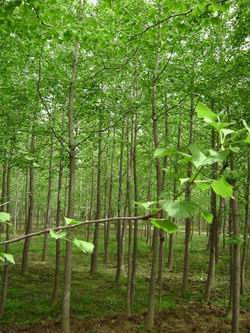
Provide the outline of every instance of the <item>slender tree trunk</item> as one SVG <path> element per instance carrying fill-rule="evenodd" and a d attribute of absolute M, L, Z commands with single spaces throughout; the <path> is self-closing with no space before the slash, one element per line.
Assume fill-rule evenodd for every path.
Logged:
<path fill-rule="evenodd" d="M 207 279 L 204 297 L 206 302 L 210 299 L 212 287 L 213 287 L 215 271 L 215 248 L 218 220 L 217 211 L 216 194 L 211 188 L 211 212 L 213 216 L 213 219 L 210 230 L 210 248 L 209 246 L 210 252 Z M 217 163 L 212 164 L 212 178 L 215 179 L 217 174 Z M 212 149 L 216 149 L 216 143 L 215 132 L 216 131 L 212 130 Z"/>
<path fill-rule="evenodd" d="M 224 200 L 222 197 L 220 197 L 219 206 L 218 208 L 217 227 L 215 231 L 216 232 L 215 237 L 215 264 L 218 264 L 219 260 L 219 256 L 220 240 L 221 228 L 222 226 L 223 214 L 225 202 L 225 198 Z"/>
<path fill-rule="evenodd" d="M 88 215 L 88 219 L 91 220 L 93 215 L 93 210 L 94 192 L 94 168 L 93 166 L 94 162 L 94 158 L 92 153 L 92 161 L 91 166 L 92 164 L 91 179 L 91 185 L 90 202 L 89 211 Z M 88 225 L 87 228 L 87 241 L 89 241 L 91 234 L 91 225 Z"/>
<path fill-rule="evenodd" d="M 238 206 L 237 195 L 234 181 L 232 183 L 234 189 L 233 198 L 230 199 L 230 204 L 232 208 L 232 233 L 234 241 L 232 247 L 232 318 L 231 333 L 239 333 L 239 328 L 240 306 L 240 238 L 240 230 L 239 217 Z"/>
<path fill-rule="evenodd" d="M 103 214 L 106 218 L 108 215 L 107 216 L 108 195 L 108 184 L 109 178 L 108 171 L 109 153 L 109 144 L 107 144 L 105 158 L 104 178 L 104 201 Z M 105 253 L 105 249 L 107 234 L 107 224 L 108 223 L 104 222 L 104 236 L 103 240 L 104 252 L 104 264 L 107 265 L 106 262 Z M 109 131 L 108 134 L 108 138 L 107 138 L 109 141 Z"/>
<path fill-rule="evenodd" d="M 60 226 L 61 222 L 61 196 L 62 192 L 63 174 L 63 167 L 64 169 L 63 162 L 63 155 L 62 157 L 63 151 L 61 146 L 60 153 L 60 157 L 58 175 L 57 197 L 56 220 L 56 227 Z M 61 256 L 60 254 L 61 250 L 61 243 L 60 239 L 56 239 L 56 257 L 55 268 L 54 281 L 52 297 L 52 304 L 55 304 L 57 300 L 58 295 L 59 283 L 60 276 Z"/>
<path fill-rule="evenodd" d="M 47 202 L 46 212 L 45 221 L 45 229 L 47 229 L 50 224 L 50 219 L 51 201 L 51 197 L 52 177 L 52 166 L 53 146 L 53 137 L 51 137 L 50 148 L 49 160 L 48 179 L 48 183 Z M 48 235 L 46 232 L 44 235 L 43 252 L 42 257 L 42 261 L 44 261 L 47 259 L 48 245 Z"/>
<path fill-rule="evenodd" d="M 159 231 L 155 226 L 153 230 L 152 250 L 152 254 L 151 273 L 149 286 L 147 311 L 145 321 L 145 329 L 148 330 L 153 328 L 154 322 L 155 305 L 156 283 L 157 274 L 158 258 L 158 254 L 159 250 L 158 246 L 159 240 Z M 154 77 L 153 79 L 151 100 L 152 110 L 152 126 L 154 149 L 159 148 L 158 126 L 157 109 L 157 103 L 156 105 L 157 97 L 157 83 Z M 159 200 L 162 187 L 162 180 L 161 167 L 159 159 L 156 159 L 155 163 L 156 171 L 157 196 L 157 201 Z M 156 65 L 156 69 L 158 69 L 158 55 L 157 53 Z"/>
<path fill-rule="evenodd" d="M 249 241 L 250 226 L 249 223 L 249 200 L 250 180 L 250 152 L 248 152 L 247 167 L 247 178 L 245 188 L 245 206 L 244 227 L 244 236 L 243 251 L 241 261 L 241 294 L 243 295 L 245 292 L 246 283 L 245 282 L 245 277 L 247 262 L 248 255 Z"/>
<path fill-rule="evenodd" d="M 170 234 L 169 236 L 169 240 L 168 259 L 168 264 L 167 264 L 169 271 L 172 271 L 173 269 L 173 263 L 174 251 L 173 253 L 174 247 L 174 234 Z M 177 142 L 177 150 L 179 150 L 181 143 L 181 132 L 182 120 L 180 116 L 178 127 Z M 175 176 L 173 183 L 173 198 L 175 198 L 177 193 L 177 180 Z M 176 158 L 174 166 L 174 171 L 177 175 L 178 171 L 178 163 L 177 158 Z M 175 221 L 173 218 L 173 222 Z"/>
<path fill-rule="evenodd" d="M 9 264 L 6 260 L 4 263 L 3 274 L 3 280 L 2 295 L 0 305 L 0 317 L 3 315 L 5 308 L 7 297 L 8 284 L 9 276 Z M 6 181 L 6 197 L 8 204 L 6 205 L 6 209 L 9 214 L 10 212 L 10 202 L 9 204 L 10 198 L 10 188 L 11 172 L 11 168 L 9 164 L 7 168 Z M 10 236 L 10 227 L 7 223 L 6 226 L 6 240 L 9 240 Z M 9 252 L 9 245 L 5 244 L 4 248 L 4 252 L 7 253 Z"/>
<path fill-rule="evenodd" d="M 28 215 L 26 225 L 26 229 L 25 234 L 30 234 L 32 231 L 33 216 L 34 204 L 34 170 L 33 165 L 30 165 L 29 170 L 29 196 Z M 31 238 L 26 238 L 24 242 L 23 251 L 22 262 L 21 271 L 22 275 L 27 273 L 28 265 L 28 261 L 30 244 Z M 31 138 L 30 150 L 31 154 L 34 154 L 35 150 L 35 136 L 33 132 Z"/>
<path fill-rule="evenodd" d="M 132 265 L 131 280 L 131 289 L 130 287 L 131 295 L 131 301 L 133 304 L 135 295 L 136 273 L 137 263 L 138 241 L 138 222 L 136 219 L 134 222 L 133 247 Z M 134 141 L 132 144 L 133 148 L 132 149 L 132 160 L 133 172 L 134 194 L 134 201 L 137 202 L 139 201 L 138 191 L 138 187 L 137 166 L 137 146 L 136 148 L 137 142 L 137 113 L 135 114 L 134 127 L 134 132 L 133 137 Z M 139 206 L 135 205 L 134 210 L 134 216 L 138 216 L 138 207 Z"/>
<path fill-rule="evenodd" d="M 120 153 L 119 167 L 118 188 L 118 197 L 117 216 L 119 217 L 121 212 L 122 190 L 123 170 L 123 162 L 124 142 L 124 128 L 122 128 L 121 138 Z M 122 236 L 121 221 L 118 221 L 116 230 L 117 232 L 116 236 L 117 244 L 117 260 L 116 279 L 115 277 L 116 283 L 119 283 L 121 274 L 122 256 Z"/>
<path fill-rule="evenodd" d="M 101 167 L 102 151 L 102 147 L 101 126 L 101 117 L 99 114 L 99 125 L 98 146 L 98 152 L 97 173 L 97 186 L 96 191 L 97 189 L 96 196 L 96 210 L 95 219 L 99 219 L 100 218 L 101 206 Z M 101 224 L 97 223 L 95 225 L 94 238 L 93 240 L 94 248 L 93 252 L 91 256 L 91 266 L 90 271 L 91 275 L 92 275 L 96 274 L 97 270 L 98 249 L 99 243 L 99 229 L 100 225 Z"/>
<path fill-rule="evenodd" d="M 231 311 L 232 307 L 232 303 L 233 285 L 233 249 L 232 242 L 229 242 L 229 259 L 230 257 L 229 266 L 229 298 L 227 311 L 227 315 L 229 315 Z M 229 207 L 228 218 L 229 240 L 231 240 L 233 236 L 233 229 L 232 225 L 233 223 L 232 221 L 233 217 L 232 206 L 230 202 Z"/>
<path fill-rule="evenodd" d="M 114 167 L 115 147 L 115 129 L 113 132 L 113 138 L 112 151 L 111 158 L 110 177 L 110 181 L 108 199 L 108 217 L 112 217 L 112 207 L 113 189 L 113 185 L 114 171 Z M 109 249 L 110 229 L 110 222 L 107 222 L 106 225 L 106 230 L 105 245 L 104 256 L 105 264 L 107 265 L 109 261 Z"/>
<path fill-rule="evenodd" d="M 29 183 L 29 179 L 30 175 L 29 174 L 30 170 L 31 169 L 27 168 L 26 173 L 25 190 L 25 201 L 24 218 L 24 232 L 26 231 L 28 218 L 29 212 L 29 185 L 30 187 Z"/>
<path fill-rule="evenodd" d="M 182 292 L 185 292 L 188 284 L 189 272 L 190 251 L 191 231 L 191 227 L 192 219 L 189 217 L 185 219 L 185 235 L 184 256 L 184 265 L 183 269 L 182 286 Z M 193 121 L 195 108 L 194 101 L 194 96 L 195 95 L 191 94 L 190 116 L 190 120 L 189 125 L 190 123 L 189 132 L 189 145 L 192 144 L 193 140 Z M 191 200 L 191 189 L 188 185 L 185 194 L 185 199 L 187 200 Z M 192 175 L 192 165 L 190 161 L 189 163 L 187 172 L 187 176 L 189 179 Z"/>
<path fill-rule="evenodd" d="M 159 310 L 161 310 L 162 301 L 163 285 L 163 268 L 164 254 L 163 250 L 164 244 L 165 239 L 164 234 L 161 230 L 159 233 L 160 236 L 159 241 L 159 260 L 158 275 L 159 295 L 158 299 L 159 301 Z M 169 132 L 168 125 L 168 113 L 169 112 L 165 111 L 165 124 L 164 143 L 166 147 L 168 143 L 168 136 Z M 166 186 L 167 188 L 166 179 L 166 174 L 165 170 L 163 170 L 162 174 L 161 187 L 162 192 Z M 165 157 L 163 163 L 163 168 L 166 169 L 167 167 L 167 157 Z M 167 102 L 165 99 L 165 103 L 167 107 Z"/>
<path fill-rule="evenodd" d="M 132 182 L 133 162 L 133 152 L 134 132 L 134 128 L 133 119 L 132 117 L 131 128 L 130 142 L 129 143 L 129 138 L 128 136 L 127 153 L 127 174 L 126 191 L 127 197 L 126 195 L 128 211 L 128 216 L 130 216 L 132 211 L 131 206 L 131 186 Z M 133 232 L 132 221 L 128 221 L 129 230 L 128 231 L 128 259 L 127 282 L 127 313 L 129 317 L 131 315 L 132 307 L 132 294 L 131 290 L 132 286 L 132 262 L 133 264 L 132 257 L 133 234 Z"/>
<path fill-rule="evenodd" d="M 226 204 L 224 204 L 223 215 L 223 246 L 222 244 L 223 251 L 226 247 L 226 235 L 227 223 Z"/>
<path fill-rule="evenodd" d="M 68 201 L 68 205 L 67 218 L 74 218 L 75 202 L 75 184 L 76 162 L 76 152 L 75 135 L 74 112 L 75 83 L 76 81 L 80 50 L 80 44 L 76 43 L 73 55 L 72 73 L 71 80 L 69 88 L 68 111 L 68 127 L 69 149 L 69 178 Z M 65 257 L 64 276 L 63 298 L 62 307 L 62 312 L 61 323 L 62 333 L 70 333 L 70 309 L 71 287 L 72 263 L 72 244 L 70 241 L 66 241 Z"/>

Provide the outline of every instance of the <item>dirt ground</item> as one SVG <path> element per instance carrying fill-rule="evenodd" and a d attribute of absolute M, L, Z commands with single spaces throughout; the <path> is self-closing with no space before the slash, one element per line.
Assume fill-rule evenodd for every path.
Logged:
<path fill-rule="evenodd" d="M 173 310 L 165 310 L 157 313 L 155 320 L 155 328 L 152 332 L 163 333 L 226 333 L 230 332 L 230 319 L 225 317 L 225 311 L 220 309 L 196 303 L 197 304 L 192 304 L 187 307 L 183 307 Z M 98 319 L 80 320 L 74 317 L 71 318 L 71 327 L 72 333 L 139 333 L 144 332 L 143 326 L 145 313 L 138 315 L 134 315 L 129 319 L 123 315 L 118 315 L 106 317 L 102 319 Z M 59 322 L 50 322 L 32 327 L 4 327 L 0 328 L 0 333 L 61 333 L 60 324 Z M 250 333 L 250 313 L 241 313 L 241 324 L 240 333 Z"/>

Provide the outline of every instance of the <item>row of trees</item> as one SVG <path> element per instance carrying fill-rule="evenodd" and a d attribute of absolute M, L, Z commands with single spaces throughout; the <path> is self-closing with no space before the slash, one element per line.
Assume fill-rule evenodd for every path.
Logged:
<path fill-rule="evenodd" d="M 189 274 L 189 253 L 193 220 L 206 220 L 211 224 L 209 242 L 210 256 L 205 299 L 209 300 L 213 286 L 215 265 L 219 257 L 219 235 L 222 229 L 225 235 L 233 235 L 230 248 L 232 259 L 231 273 L 234 319 L 232 332 L 238 332 L 239 302 L 239 285 L 244 293 L 248 240 L 249 158 L 245 145 L 236 141 L 249 142 L 248 127 L 242 125 L 242 119 L 248 120 L 247 78 L 245 64 L 248 9 L 246 1 L 233 2 L 229 1 L 150 1 L 101 1 L 95 4 L 86 1 L 66 2 L 48 0 L 42 4 L 36 1 L 4 2 L 0 5 L 1 37 L 1 120 L 0 124 L 2 180 L 1 209 L 11 214 L 14 228 L 29 234 L 35 229 L 62 225 L 66 215 L 68 225 L 75 221 L 137 215 L 144 212 L 157 215 L 153 222 L 156 227 L 152 230 L 149 221 L 139 225 L 138 220 L 117 220 L 115 229 L 117 242 L 117 265 L 115 278 L 118 284 L 126 262 L 127 266 L 127 309 L 130 316 L 135 291 L 138 239 L 138 228 L 146 225 L 147 239 L 152 246 L 152 264 L 146 327 L 153 327 L 155 301 L 156 281 L 162 294 L 163 230 L 170 232 L 168 267 L 172 270 L 174 259 L 174 232 L 176 223 L 185 222 L 185 232 L 182 289 L 187 291 Z M 72 242 L 91 253 L 89 245 L 75 241 L 69 233 L 66 243 L 64 270 L 64 296 L 62 314 L 62 329 L 64 333 L 70 333 L 70 303 Z M 99 232 L 104 232 L 105 263 L 109 264 L 109 238 L 114 226 L 108 220 L 100 230 L 100 223 L 85 226 L 86 241 L 93 241 L 94 247 L 91 259 L 90 273 L 94 275 L 98 270 Z M 60 240 L 62 234 L 57 239 L 53 301 L 57 301 L 60 266 Z M 24 275 L 28 272 L 30 238 L 26 237 L 24 243 L 21 271 Z M 2 313 L 6 302 L 9 267 L 7 262 L 4 267 Z M 241 283 L 237 280 L 239 275 L 239 241 L 240 227 L 244 236 L 241 272 Z M 189 202 L 188 206 L 174 207 L 163 201 L 177 198 Z M 41 260 L 47 260 L 48 234 L 45 233 Z M 209 178 L 223 182 L 212 186 L 211 194 L 207 191 L 211 185 Z M 8 241 L 12 229 L 7 224 L 5 236 Z M 214 159 L 208 163 L 206 159 L 208 149 L 212 149 L 209 156 Z M 215 126 L 204 125 L 198 118 L 202 118 Z M 238 201 L 230 198 L 232 188 Z M 5 253 L 10 252 L 9 245 L 5 244 Z M 210 108 L 198 103 L 203 100 Z M 166 220 L 165 215 L 172 217 L 173 221 Z M 196 177 L 201 181 L 194 187 Z M 190 147 L 195 141 L 199 146 Z M 125 237 L 129 245 L 125 249 Z M 221 189 L 229 192 L 220 194 Z M 241 218 L 237 223 L 238 211 Z M 216 158 L 218 151 L 223 154 Z M 195 209 L 202 205 L 203 210 Z"/>

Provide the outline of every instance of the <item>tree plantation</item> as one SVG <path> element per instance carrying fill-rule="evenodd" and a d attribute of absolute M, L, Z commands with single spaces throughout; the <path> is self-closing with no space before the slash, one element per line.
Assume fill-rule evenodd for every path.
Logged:
<path fill-rule="evenodd" d="M 103 333 L 157 332 L 166 333 L 250 332 L 250 231 L 249 212 L 250 162 L 249 61 L 249 35 L 250 9 L 248 0 L 10 0 L 1 0 L 0 5 L 0 287 L 0 333 Z"/>

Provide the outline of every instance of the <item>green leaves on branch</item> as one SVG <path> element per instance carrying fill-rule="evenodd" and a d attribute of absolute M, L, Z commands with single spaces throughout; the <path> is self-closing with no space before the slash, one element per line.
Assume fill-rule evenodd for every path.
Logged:
<path fill-rule="evenodd" d="M 73 241 L 74 244 L 79 248 L 86 254 L 89 253 L 89 254 L 93 253 L 94 247 L 94 245 L 92 243 L 80 240 L 75 238 Z"/>
<path fill-rule="evenodd" d="M 58 239 L 65 239 L 66 235 L 67 237 L 67 233 L 66 231 L 62 231 L 56 232 L 54 230 L 50 230 L 50 236 L 55 239 L 57 240 Z"/>
<path fill-rule="evenodd" d="M 155 150 L 154 154 L 154 158 L 167 157 L 174 155 L 178 153 L 177 149 L 171 146 L 169 147 L 163 148 L 159 148 Z"/>
<path fill-rule="evenodd" d="M 152 219 L 151 222 L 155 227 L 164 231 L 170 234 L 176 232 L 178 230 L 178 226 L 175 224 L 169 219 Z"/>
<path fill-rule="evenodd" d="M 222 162 L 225 161 L 229 153 L 228 151 L 219 151 L 209 150 L 209 152 L 210 156 L 206 156 L 203 152 L 201 152 L 197 145 L 193 144 L 191 145 L 190 145 L 189 149 L 192 155 L 192 159 L 191 160 L 193 164 L 194 164 L 196 168 L 207 165 L 211 165 L 218 162 Z"/>
<path fill-rule="evenodd" d="M 163 210 L 171 217 L 181 219 L 193 216 L 197 211 L 199 207 L 195 202 L 191 201 L 183 200 L 185 201 L 174 201 L 168 200 L 170 201 L 161 201 L 160 203 Z"/>
<path fill-rule="evenodd" d="M 216 194 L 224 198 L 229 198 L 231 197 L 233 193 L 233 189 L 231 185 L 228 183 L 224 177 L 222 177 L 218 180 L 214 180 L 211 185 L 212 188 Z"/>
<path fill-rule="evenodd" d="M 50 236 L 55 239 L 63 239 L 73 243 L 76 246 L 81 249 L 81 251 L 85 253 L 85 254 L 93 252 L 94 246 L 93 244 L 85 241 L 74 238 L 74 239 L 72 242 L 70 239 L 66 239 L 67 233 L 67 231 L 63 231 L 55 232 L 54 230 L 50 230 Z M 71 225 L 81 223 L 78 221 L 65 217 L 66 226 L 67 225 Z"/>
<path fill-rule="evenodd" d="M 11 218 L 9 213 L 4 212 L 0 212 L 0 223 L 5 223 L 11 220 L 9 219 Z"/>
<path fill-rule="evenodd" d="M 248 131 L 248 135 L 247 136 L 243 142 L 250 144 L 250 128 L 246 122 L 247 121 L 243 120 L 243 124 L 247 131 Z"/>
<path fill-rule="evenodd" d="M 12 264 L 15 264 L 14 258 L 12 254 L 4 253 L 0 253 L 0 260 L 4 262 L 6 261 Z"/>
<path fill-rule="evenodd" d="M 210 123 L 211 123 L 217 120 L 217 115 L 212 111 L 204 104 L 200 102 L 199 101 L 196 107 L 196 110 L 198 118 L 200 118 L 204 120 L 205 122 Z"/>
<path fill-rule="evenodd" d="M 80 223 L 80 222 L 70 218 L 64 217 L 66 225 L 71 225 Z"/>
<path fill-rule="evenodd" d="M 204 219 L 210 224 L 213 222 L 213 215 L 211 213 L 204 209 L 199 210 L 201 211 L 201 214 Z"/>
<path fill-rule="evenodd" d="M 198 168 L 202 166 L 207 164 L 207 160 L 208 160 L 207 156 L 203 153 L 201 152 L 197 146 L 198 145 L 193 144 L 189 146 L 189 149 L 192 155 L 192 163 L 196 166 L 194 167 Z"/>

